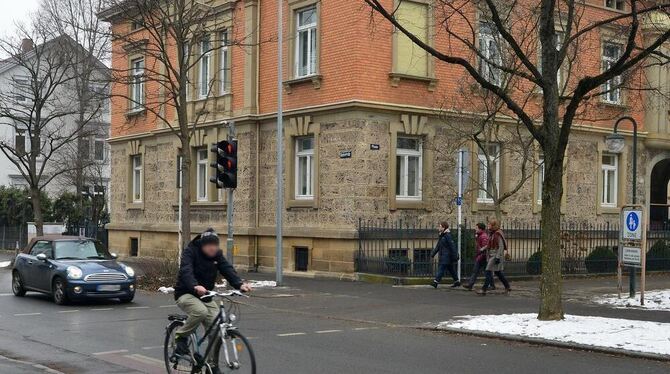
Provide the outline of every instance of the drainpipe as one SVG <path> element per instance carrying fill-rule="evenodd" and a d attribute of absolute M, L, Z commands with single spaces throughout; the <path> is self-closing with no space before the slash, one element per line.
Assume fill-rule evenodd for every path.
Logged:
<path fill-rule="evenodd" d="M 259 180 L 260 162 L 260 121 L 256 120 L 256 154 L 255 177 L 255 216 L 254 239 L 254 267 L 256 272 L 258 272 L 259 266 L 259 237 L 258 233 L 259 227 L 259 203 L 260 193 L 259 188 L 260 184 Z M 256 21 L 257 19 L 256 31 L 258 35 L 256 48 L 257 48 L 256 71 L 256 80 L 255 101 L 256 114 L 260 114 L 260 70 L 261 48 L 262 44 L 259 42 L 260 38 L 261 12 L 261 2 L 259 0 L 256 11 L 257 13 Z"/>

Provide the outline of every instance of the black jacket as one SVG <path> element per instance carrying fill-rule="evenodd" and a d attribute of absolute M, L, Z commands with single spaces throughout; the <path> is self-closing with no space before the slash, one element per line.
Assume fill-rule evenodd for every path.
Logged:
<path fill-rule="evenodd" d="M 453 241 L 449 232 L 445 231 L 441 233 L 435 248 L 431 251 L 431 258 L 438 254 L 439 254 L 439 264 L 449 264 L 458 261 L 458 252 L 456 246 Z"/>
<path fill-rule="evenodd" d="M 239 289 L 243 283 L 233 267 L 225 258 L 220 250 L 215 257 L 211 258 L 207 257 L 202 251 L 198 242 L 200 235 L 192 240 L 182 254 L 179 272 L 174 294 L 175 299 L 177 299 L 185 294 L 191 294 L 197 296 L 193 287 L 199 285 L 204 287 L 208 290 L 214 290 L 217 274 L 218 272 L 227 280 L 232 287 Z"/>

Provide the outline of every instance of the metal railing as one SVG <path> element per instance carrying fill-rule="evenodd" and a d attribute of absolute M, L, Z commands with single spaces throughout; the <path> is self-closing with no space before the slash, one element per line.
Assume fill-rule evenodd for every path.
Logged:
<path fill-rule="evenodd" d="M 0 249 L 9 250 L 13 250 L 17 248 L 23 249 L 27 244 L 27 226 L 10 226 L 0 225 Z"/>
<path fill-rule="evenodd" d="M 430 252 L 437 242 L 437 230 L 434 223 L 428 224 L 415 221 L 359 220 L 359 247 L 354 259 L 356 272 L 408 277 L 432 276 L 436 269 L 436 260 L 430 258 Z M 561 258 L 563 274 L 616 273 L 619 229 L 617 224 L 604 223 L 592 224 L 578 224 L 564 223 L 561 228 Z M 505 264 L 505 270 L 508 275 L 536 275 L 541 273 L 541 232 L 539 223 L 520 223 L 513 222 L 504 224 L 502 228 L 508 244 L 508 249 Z M 648 233 L 648 257 L 647 262 L 649 270 L 670 270 L 670 230 L 655 230 Z M 474 230 L 466 223 L 463 227 L 461 250 L 463 276 L 469 275 L 473 268 L 475 251 Z M 457 241 L 456 229 L 452 227 L 452 238 Z"/>

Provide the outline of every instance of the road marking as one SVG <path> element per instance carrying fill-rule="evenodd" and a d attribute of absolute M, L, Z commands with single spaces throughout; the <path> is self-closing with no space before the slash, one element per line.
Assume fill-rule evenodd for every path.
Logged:
<path fill-rule="evenodd" d="M 124 357 L 132 359 L 146 364 L 163 366 L 165 361 L 161 360 L 139 354 L 131 354 L 129 355 L 125 355 Z"/>
<path fill-rule="evenodd" d="M 177 305 L 175 304 L 171 304 L 173 305 L 164 305 L 158 307 L 160 308 L 168 308 L 177 307 Z"/>
<path fill-rule="evenodd" d="M 123 349 L 121 350 L 106 351 L 93 353 L 91 354 L 95 356 L 110 355 L 115 354 L 126 353 L 129 351 L 124 349 Z"/>
<path fill-rule="evenodd" d="M 79 310 L 65 310 L 61 311 L 56 312 L 58 313 L 75 313 L 81 311 Z"/>
<path fill-rule="evenodd" d="M 163 348 L 162 344 L 161 346 L 150 346 L 140 348 L 143 350 L 151 350 L 156 349 Z"/>
<path fill-rule="evenodd" d="M 298 332 L 296 333 L 289 333 L 277 334 L 278 337 L 284 337 L 297 336 L 306 335 L 306 333 L 302 332 Z"/>
<path fill-rule="evenodd" d="M 144 309 L 148 309 L 151 307 L 147 306 L 137 306 L 135 307 L 126 307 L 127 310 Z"/>
<path fill-rule="evenodd" d="M 378 329 L 378 327 L 358 327 L 360 328 L 355 328 L 352 330 L 357 331 L 373 330 Z"/>
<path fill-rule="evenodd" d="M 112 308 L 94 308 L 96 309 L 91 309 L 91 311 L 109 311 L 114 309 Z"/>
<path fill-rule="evenodd" d="M 13 293 L 0 293 L 0 297 L 5 296 L 13 296 Z"/>
<path fill-rule="evenodd" d="M 23 313 L 19 314 L 14 314 L 14 316 L 35 316 L 43 314 L 41 313 Z"/>
<path fill-rule="evenodd" d="M 319 331 L 315 331 L 316 334 L 324 334 L 333 333 L 342 332 L 342 330 L 321 330 Z"/>

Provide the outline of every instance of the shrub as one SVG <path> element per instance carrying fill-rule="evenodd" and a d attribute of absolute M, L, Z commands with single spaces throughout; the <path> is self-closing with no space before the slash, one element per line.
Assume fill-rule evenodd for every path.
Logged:
<path fill-rule="evenodd" d="M 179 269 L 178 261 L 174 259 L 140 258 L 135 257 L 123 259 L 123 262 L 133 267 L 137 274 L 137 287 L 143 289 L 150 291 L 156 291 L 160 286 L 171 287 L 176 283 L 177 276 Z"/>
<path fill-rule="evenodd" d="M 654 244 L 646 254 L 647 270 L 653 271 L 654 270 L 670 270 L 670 247 L 668 241 L 664 240 L 659 240 Z"/>
<path fill-rule="evenodd" d="M 537 251 L 530 256 L 526 264 L 526 273 L 530 275 L 539 275 L 541 272 L 541 252 Z"/>
<path fill-rule="evenodd" d="M 586 257 L 585 262 L 586 269 L 590 273 L 609 273 L 616 272 L 617 268 L 617 257 L 612 247 L 604 246 L 598 246 Z"/>

